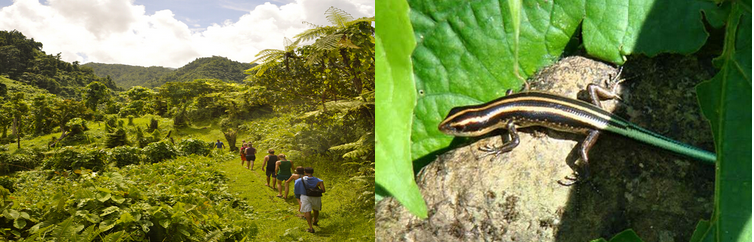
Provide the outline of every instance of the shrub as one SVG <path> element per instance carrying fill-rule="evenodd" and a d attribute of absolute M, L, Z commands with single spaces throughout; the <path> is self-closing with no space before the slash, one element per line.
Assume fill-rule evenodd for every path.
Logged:
<path fill-rule="evenodd" d="M 119 146 L 127 145 L 128 143 L 125 130 L 122 128 L 118 128 L 115 132 L 107 135 L 106 143 L 106 147 L 111 148 L 113 148 Z"/>
<path fill-rule="evenodd" d="M 117 128 L 117 118 L 113 115 L 108 115 L 105 121 L 105 124 L 106 132 L 111 133 Z"/>
<path fill-rule="evenodd" d="M 155 130 L 158 129 L 158 121 L 153 118 L 150 119 L 150 124 L 148 126 L 147 132 L 151 133 Z"/>
<path fill-rule="evenodd" d="M 181 154 L 186 156 L 189 155 L 194 154 L 203 156 L 207 156 L 209 153 L 213 144 L 214 143 L 199 140 L 191 139 L 186 139 L 178 143 L 177 148 L 181 153 Z"/>
<path fill-rule="evenodd" d="M 143 150 L 138 148 L 127 146 L 122 146 L 120 147 L 116 147 L 112 149 L 108 153 L 108 163 L 114 163 L 117 167 L 121 167 L 132 164 L 139 164 L 142 160 L 142 156 Z"/>
<path fill-rule="evenodd" d="M 134 125 L 133 120 L 134 116 L 132 115 L 128 115 L 127 117 L 128 119 L 128 123 L 126 124 L 132 126 Z"/>
<path fill-rule="evenodd" d="M 164 160 L 175 158 L 177 156 L 177 152 L 173 146 L 167 141 L 162 141 L 158 142 L 155 142 L 148 145 L 142 150 L 145 156 L 145 161 L 151 163 L 155 163 L 160 162 Z"/>
<path fill-rule="evenodd" d="M 53 152 L 49 158 L 44 161 L 43 169 L 67 170 L 80 169 L 78 168 L 90 169 L 94 171 L 99 171 L 104 169 L 106 165 L 107 152 L 103 149 L 85 150 L 80 150 L 71 146 L 67 146 Z"/>

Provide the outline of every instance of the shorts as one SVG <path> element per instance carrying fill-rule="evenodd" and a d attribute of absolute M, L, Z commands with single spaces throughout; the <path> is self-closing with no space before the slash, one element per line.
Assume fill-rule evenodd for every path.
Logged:
<path fill-rule="evenodd" d="M 278 174 L 277 177 L 277 179 L 281 181 L 285 181 L 291 177 L 291 175 L 284 175 Z"/>
<path fill-rule="evenodd" d="M 273 169 L 269 169 L 269 167 L 266 171 L 266 176 L 268 177 L 276 175 L 274 174 L 275 172 L 273 167 Z"/>
<path fill-rule="evenodd" d="M 295 194 L 295 198 L 300 199 L 301 194 Z"/>
<path fill-rule="evenodd" d="M 246 160 L 253 161 L 255 160 L 255 156 L 246 156 L 246 158 L 245 156 Z"/>
<path fill-rule="evenodd" d="M 301 208 L 300 212 L 307 213 L 305 212 L 310 212 L 313 210 L 320 211 L 322 206 L 321 203 L 321 197 L 311 197 L 304 195 L 300 196 L 301 202 Z"/>
<path fill-rule="evenodd" d="M 245 156 L 246 155 L 241 155 L 241 157 L 242 161 L 246 161 L 247 160 Z"/>

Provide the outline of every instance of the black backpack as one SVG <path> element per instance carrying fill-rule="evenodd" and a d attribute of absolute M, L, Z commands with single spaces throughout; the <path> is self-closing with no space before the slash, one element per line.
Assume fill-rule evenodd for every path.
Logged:
<path fill-rule="evenodd" d="M 314 188 L 310 188 L 306 186 L 306 181 L 304 178 L 306 177 L 302 177 L 302 182 L 304 186 L 306 193 L 305 195 L 311 197 L 321 197 L 323 192 L 323 191 L 316 186 Z"/>

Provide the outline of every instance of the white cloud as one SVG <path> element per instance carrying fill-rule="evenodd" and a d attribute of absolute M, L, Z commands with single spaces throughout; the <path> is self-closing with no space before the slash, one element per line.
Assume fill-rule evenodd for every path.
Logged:
<path fill-rule="evenodd" d="M 224 23 L 201 28 L 190 20 L 178 21 L 171 10 L 160 10 L 151 15 L 146 15 L 144 6 L 136 5 L 130 0 L 49 0 L 47 5 L 40 4 L 38 0 L 16 0 L 13 5 L 0 9 L 0 30 L 20 30 L 24 35 L 44 44 L 43 50 L 49 54 L 60 53 L 65 61 L 116 63 L 147 66 L 181 67 L 196 58 L 215 55 L 224 56 L 237 61 L 248 62 L 254 59 L 257 52 L 264 49 L 283 49 L 284 36 L 290 38 L 310 27 L 301 22 L 305 21 L 320 25 L 329 25 L 323 13 L 331 6 L 342 9 L 356 17 L 367 16 L 374 16 L 374 2 L 370 0 L 299 0 L 280 6 L 268 3 L 257 6 L 234 22 L 229 20 Z"/>

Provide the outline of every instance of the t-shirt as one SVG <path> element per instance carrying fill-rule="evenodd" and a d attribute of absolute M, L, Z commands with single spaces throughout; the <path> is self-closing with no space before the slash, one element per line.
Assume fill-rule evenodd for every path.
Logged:
<path fill-rule="evenodd" d="M 254 157 L 256 152 L 256 149 L 252 147 L 247 147 L 245 151 L 246 153 L 244 154 L 248 157 Z"/>
<path fill-rule="evenodd" d="M 223 144 L 222 142 L 218 141 L 216 144 L 217 148 L 222 148 Z"/>
<path fill-rule="evenodd" d="M 294 194 L 306 195 L 306 191 L 302 182 L 302 179 L 306 178 L 306 186 L 309 188 L 315 188 L 318 183 L 324 181 L 320 179 L 312 176 L 305 176 L 302 178 L 296 179 L 294 186 Z"/>

